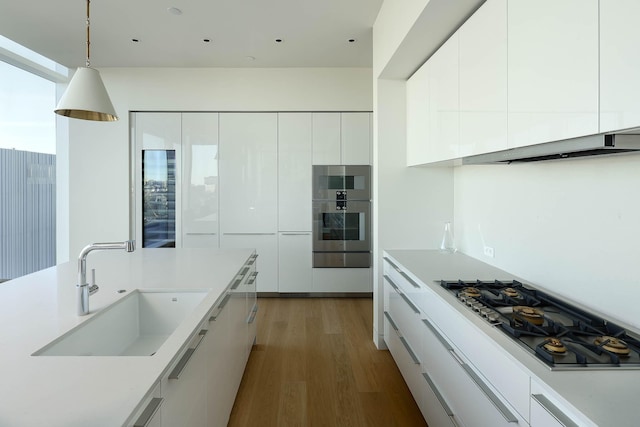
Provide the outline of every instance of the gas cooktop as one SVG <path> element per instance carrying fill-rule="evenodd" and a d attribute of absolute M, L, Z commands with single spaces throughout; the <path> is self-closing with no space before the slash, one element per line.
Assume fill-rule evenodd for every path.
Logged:
<path fill-rule="evenodd" d="M 516 281 L 451 281 L 441 280 L 440 285 L 457 296 L 460 302 L 514 339 L 553 370 L 572 369 L 640 369 L 640 339 L 621 327 L 605 319 L 578 308 L 566 302 Z"/>

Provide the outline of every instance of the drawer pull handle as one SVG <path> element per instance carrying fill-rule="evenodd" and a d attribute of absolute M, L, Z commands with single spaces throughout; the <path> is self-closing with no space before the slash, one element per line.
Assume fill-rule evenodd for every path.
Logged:
<path fill-rule="evenodd" d="M 403 345 L 406 349 L 413 361 L 416 365 L 420 365 L 421 363 L 409 344 L 404 337 L 400 336 L 399 338 Z"/>
<path fill-rule="evenodd" d="M 218 234 L 216 233 L 198 232 L 197 232 L 187 232 L 186 235 L 193 236 L 214 236 Z"/>
<path fill-rule="evenodd" d="M 254 321 L 258 310 L 258 306 L 257 303 L 254 303 L 249 316 L 247 319 L 247 323 L 250 324 Z"/>
<path fill-rule="evenodd" d="M 231 297 L 231 294 L 227 294 L 223 299 L 216 309 L 216 314 L 212 316 L 209 318 L 209 322 L 212 322 L 216 320 L 220 313 L 227 303 Z"/>
<path fill-rule="evenodd" d="M 420 288 L 420 285 L 411 278 L 404 272 L 400 271 L 400 274 L 415 288 Z"/>
<path fill-rule="evenodd" d="M 470 366 L 465 363 L 461 365 L 462 367 L 468 375 L 476 384 L 487 397 L 493 404 L 498 411 L 505 419 L 509 423 L 518 423 L 518 419 L 511 412 L 506 406 L 493 392 L 475 372 Z M 454 354 L 456 352 L 451 352 Z"/>
<path fill-rule="evenodd" d="M 194 347 L 188 348 L 174 369 L 171 373 L 168 378 L 171 379 L 179 379 L 181 374 L 189 361 L 202 342 L 207 332 L 208 331 L 204 329 L 199 332 L 199 339 Z"/>
<path fill-rule="evenodd" d="M 404 293 L 402 293 L 398 286 L 397 286 L 389 276 L 385 275 L 384 274 L 384 278 L 392 287 L 403 299 L 410 307 L 416 314 L 420 314 L 420 310 L 414 305 Z"/>
<path fill-rule="evenodd" d="M 420 310 L 414 305 L 404 293 L 401 293 L 400 295 L 403 299 L 416 314 L 420 314 Z"/>
<path fill-rule="evenodd" d="M 441 343 L 447 350 L 452 351 L 453 349 L 446 339 L 442 336 L 432 323 L 427 319 L 422 319 L 422 321 Z"/>
<path fill-rule="evenodd" d="M 396 284 L 392 281 L 390 277 L 386 275 L 383 275 L 384 279 L 389 283 L 396 292 L 400 293 L 400 291 Z"/>
<path fill-rule="evenodd" d="M 546 411 L 564 427 L 577 427 L 579 426 L 570 419 L 558 408 L 543 395 L 541 394 L 531 394 L 531 398 L 535 401 Z"/>
<path fill-rule="evenodd" d="M 416 288 L 420 288 L 420 285 L 411 278 L 394 263 L 387 257 L 382 258 L 386 261 L 400 274 L 414 287 Z"/>
<path fill-rule="evenodd" d="M 464 362 L 444 337 L 440 334 L 432 323 L 427 319 L 422 319 L 423 323 L 427 326 L 434 335 L 449 352 L 454 359 L 464 370 L 467 374 L 489 399 L 505 419 L 508 423 L 518 423 L 518 419 L 514 416 L 504 404 L 493 392 L 475 372 L 471 367 Z"/>
<path fill-rule="evenodd" d="M 151 400 L 134 424 L 134 427 L 147 427 L 158 410 L 163 402 L 163 398 L 154 397 Z"/>
<path fill-rule="evenodd" d="M 393 320 L 390 315 L 387 311 L 384 311 L 384 314 L 387 319 L 392 327 L 396 332 L 398 331 L 398 327 L 397 326 Z"/>
<path fill-rule="evenodd" d="M 253 272 L 250 279 L 248 280 L 247 285 L 253 285 L 255 282 L 257 278 L 258 274 L 258 272 Z"/>
<path fill-rule="evenodd" d="M 444 410 L 446 414 L 450 417 L 454 416 L 453 412 L 446 402 L 436 386 L 431 379 L 428 374 L 423 372 L 422 374 L 424 378 L 440 403 Z"/>

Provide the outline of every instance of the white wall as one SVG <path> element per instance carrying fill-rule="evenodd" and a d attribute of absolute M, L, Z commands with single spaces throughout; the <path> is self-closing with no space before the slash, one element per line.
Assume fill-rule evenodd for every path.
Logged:
<path fill-rule="evenodd" d="M 372 111 L 372 69 L 350 68 L 224 69 L 115 68 L 99 70 L 121 120 L 114 123 L 105 123 L 76 120 L 69 120 L 69 163 L 58 167 L 69 167 L 69 252 L 72 259 L 89 242 L 123 240 L 128 237 L 129 123 L 128 112 L 137 110 L 166 111 Z"/>
<path fill-rule="evenodd" d="M 373 197 L 374 245 L 374 267 L 373 271 L 374 301 L 374 341 L 379 348 L 384 347 L 383 338 L 383 272 L 382 251 L 388 249 L 435 249 L 439 247 L 443 232 L 444 222 L 453 220 L 453 168 L 407 168 L 406 160 L 406 81 L 381 79 L 376 82 L 374 93 L 376 109 L 374 116 L 376 126 L 374 132 L 374 193 Z"/>
<path fill-rule="evenodd" d="M 458 167 L 455 171 L 455 226 L 461 251 L 521 277 L 531 283 L 562 295 L 634 327 L 640 327 L 640 319 L 637 314 L 640 293 L 640 155 L 626 155 L 618 157 L 598 158 L 515 165 L 477 166 Z M 495 259 L 484 257 L 483 248 L 485 244 L 495 249 Z"/>
<path fill-rule="evenodd" d="M 382 251 L 386 249 L 434 249 L 439 247 L 445 221 L 453 220 L 453 170 L 449 168 L 407 168 L 406 163 L 406 79 L 381 78 L 384 69 L 407 69 L 410 63 L 420 63 L 420 59 L 408 58 L 405 51 L 403 55 L 395 55 L 408 40 L 407 35 L 414 26 L 418 18 L 433 0 L 385 0 L 373 28 L 374 49 L 373 54 L 374 137 L 373 158 L 374 183 L 373 188 L 373 223 L 374 227 L 373 248 L 373 282 L 374 296 L 373 339 L 378 348 L 384 348 L 383 333 L 383 274 Z M 437 4 L 454 3 L 439 0 Z M 467 12 L 458 11 L 461 15 Z"/>
<path fill-rule="evenodd" d="M 389 63 L 412 27 L 430 0 L 384 0 L 375 23 L 373 37 L 373 62 L 374 76 L 378 77 L 382 71 Z"/>

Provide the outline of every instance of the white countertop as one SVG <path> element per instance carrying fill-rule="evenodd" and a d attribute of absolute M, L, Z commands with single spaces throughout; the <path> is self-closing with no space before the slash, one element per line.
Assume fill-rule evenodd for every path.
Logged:
<path fill-rule="evenodd" d="M 92 252 L 87 259 L 87 270 L 96 268 L 96 281 L 101 290 L 90 298 L 90 315 L 76 316 L 77 260 L 0 284 L 0 427 L 57 426 L 111 427 L 123 424 L 183 346 L 251 254 L 252 250 L 184 249 L 137 249 L 133 254 L 115 250 Z M 209 289 L 207 296 L 180 325 L 154 356 L 105 357 L 31 356 L 35 351 L 137 288 Z M 126 293 L 116 293 L 121 289 L 127 289 Z"/>
<path fill-rule="evenodd" d="M 441 297 L 495 342 L 532 377 L 540 380 L 563 398 L 567 406 L 576 409 L 597 425 L 601 426 L 634 427 L 638 425 L 637 407 L 640 394 L 640 369 L 623 369 L 568 371 L 552 371 L 543 363 L 504 333 L 491 325 L 461 304 L 454 296 L 435 282 L 439 280 L 494 280 L 518 280 L 528 285 L 526 280 L 472 258 L 460 253 L 446 254 L 432 250 L 389 250 L 385 253 L 395 262 L 410 272 L 413 279 L 428 287 Z"/>

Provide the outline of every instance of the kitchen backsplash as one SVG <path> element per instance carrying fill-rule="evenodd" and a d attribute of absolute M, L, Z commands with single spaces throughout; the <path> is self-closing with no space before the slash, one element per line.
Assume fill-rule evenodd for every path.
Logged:
<path fill-rule="evenodd" d="M 536 285 L 565 296 L 640 330 L 640 319 L 637 315 L 637 303 L 640 293 L 640 154 L 612 157 L 509 165 L 456 167 L 454 174 L 454 202 L 456 239 L 461 250 L 465 253 L 517 275 Z M 484 253 L 485 245 L 494 249 L 494 258 L 487 257 Z"/>

